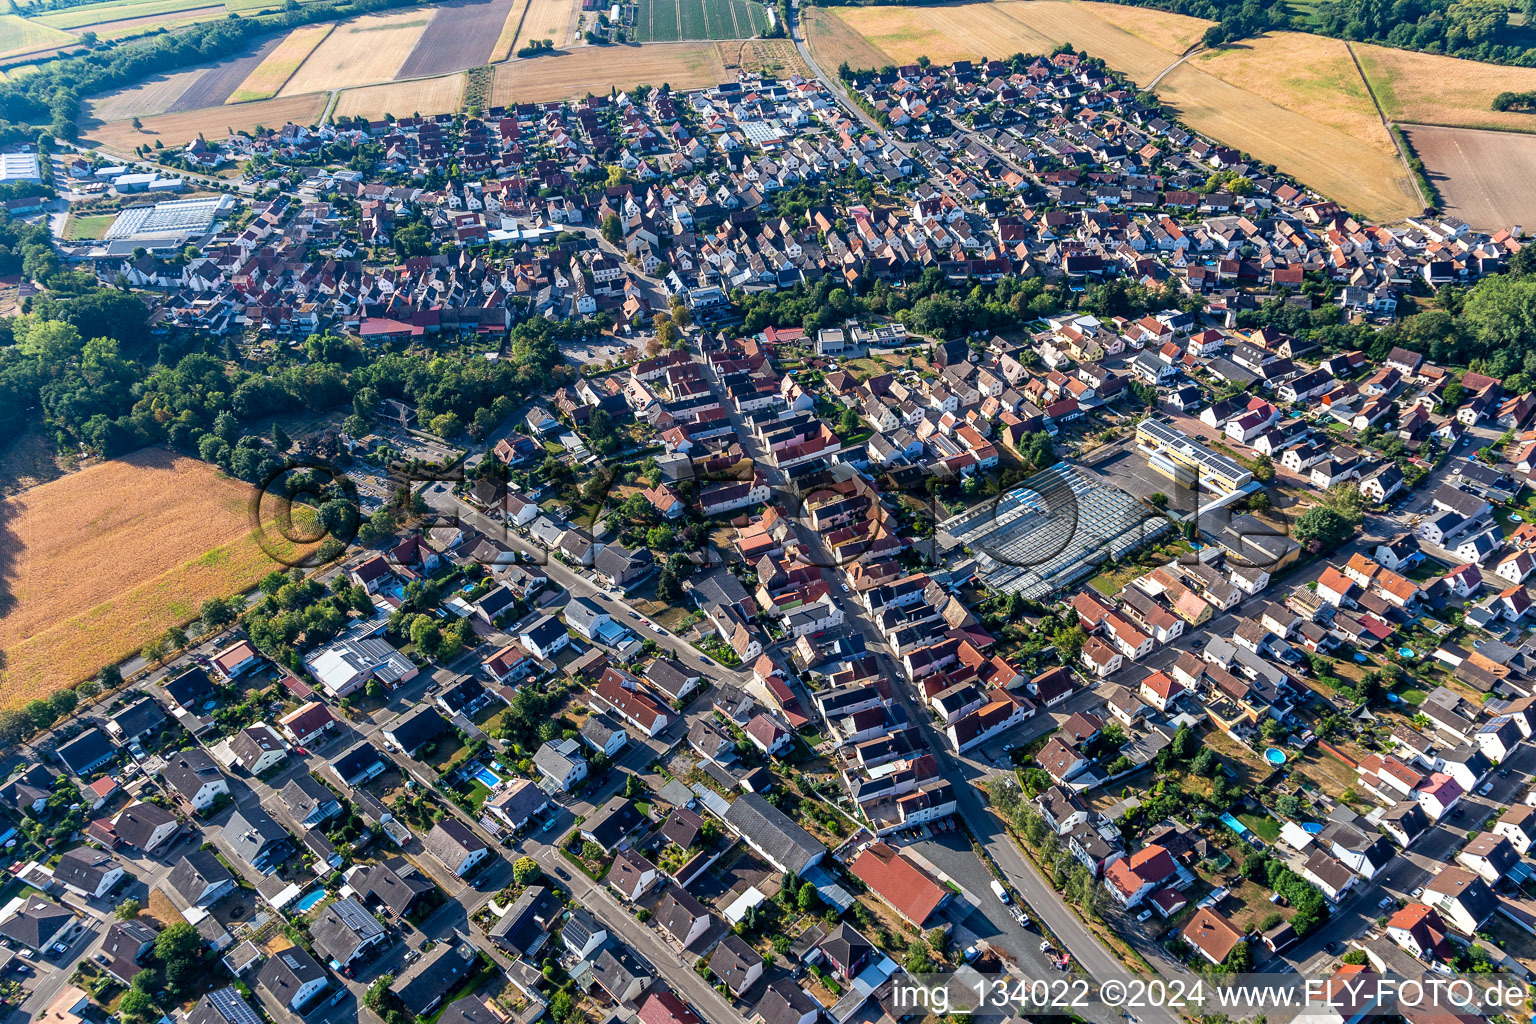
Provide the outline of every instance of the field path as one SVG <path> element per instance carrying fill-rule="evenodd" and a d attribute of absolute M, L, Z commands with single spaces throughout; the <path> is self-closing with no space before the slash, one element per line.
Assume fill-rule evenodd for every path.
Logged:
<path fill-rule="evenodd" d="M 1205 46 L 1198 46 L 1183 54 L 1157 74 L 1145 88 L 1149 92 L 1155 91 L 1158 85 L 1164 77 L 1188 60 L 1204 50 Z"/>
<path fill-rule="evenodd" d="M 1350 42 L 1345 41 L 1345 47 L 1381 121 L 1389 136 L 1414 190 L 1423 206 L 1427 209 L 1432 205 L 1428 196 L 1425 195 L 1418 175 L 1414 173 L 1408 155 L 1404 150 L 1398 135 L 1394 132 L 1370 81 L 1366 75 Z"/>

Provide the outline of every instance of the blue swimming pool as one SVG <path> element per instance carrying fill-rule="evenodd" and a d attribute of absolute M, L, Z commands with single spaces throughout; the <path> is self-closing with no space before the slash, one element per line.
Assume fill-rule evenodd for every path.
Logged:
<path fill-rule="evenodd" d="M 473 777 L 488 788 L 493 788 L 501 781 L 500 777 L 485 766 L 481 766 L 473 773 Z"/>
<path fill-rule="evenodd" d="M 1276 748 L 1269 748 L 1264 751 L 1264 756 L 1267 761 L 1273 765 L 1279 766 L 1284 764 L 1287 758 L 1284 752 Z"/>
<path fill-rule="evenodd" d="M 1301 825 L 1305 832 L 1315 835 L 1320 833 L 1324 830 L 1325 826 L 1320 823 L 1308 822 Z"/>
<path fill-rule="evenodd" d="M 1229 813 L 1223 813 L 1219 816 L 1223 824 L 1240 836 L 1246 837 L 1249 832 L 1248 827 Z"/>
<path fill-rule="evenodd" d="M 293 905 L 293 909 L 298 912 L 307 912 L 327 896 L 325 889 L 316 889 L 300 897 Z"/>

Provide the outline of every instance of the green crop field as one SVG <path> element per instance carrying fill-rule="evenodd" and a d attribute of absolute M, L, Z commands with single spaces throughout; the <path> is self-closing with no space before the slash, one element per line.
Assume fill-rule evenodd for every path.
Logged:
<path fill-rule="evenodd" d="M 10 54 L 28 52 L 46 47 L 70 44 L 78 41 L 76 37 L 68 33 L 13 14 L 0 15 L 0 54 Z"/>
<path fill-rule="evenodd" d="M 198 8 L 223 5 L 216 0 L 108 0 L 108 2 L 88 4 L 33 16 L 32 21 L 57 29 L 79 30 L 106 23 L 122 20 L 174 15 Z"/>
<path fill-rule="evenodd" d="M 749 38 L 767 31 L 767 19 L 764 7 L 754 0 L 641 0 L 637 11 L 636 34 L 640 42 Z"/>

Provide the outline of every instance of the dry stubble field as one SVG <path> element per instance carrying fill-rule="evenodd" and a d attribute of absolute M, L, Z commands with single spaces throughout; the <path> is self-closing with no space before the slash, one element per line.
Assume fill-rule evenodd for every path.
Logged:
<path fill-rule="evenodd" d="M 336 27 L 332 24 L 319 24 L 296 28 L 277 44 L 235 90 L 225 102 L 236 103 L 270 98 L 278 93 L 303 63 Z"/>
<path fill-rule="evenodd" d="M 711 42 L 690 43 L 656 43 L 639 46 L 582 47 L 561 55 L 511 61 L 497 66 L 491 103 L 497 105 L 579 98 L 591 93 L 606 94 L 611 85 L 625 91 L 643 83 L 658 86 L 665 83 L 677 90 L 700 88 L 725 81 L 725 67 L 716 44 Z"/>
<path fill-rule="evenodd" d="M 387 15 L 369 16 L 339 25 L 296 70 L 279 93 L 279 97 L 291 97 L 319 91 L 388 82 L 394 79 L 431 20 L 431 11 L 407 10 Z"/>
<path fill-rule="evenodd" d="M 1367 44 L 1353 44 L 1357 57 L 1388 117 L 1402 122 L 1536 132 L 1536 115 L 1491 110 L 1491 101 L 1501 91 L 1536 91 L 1536 68 L 1495 65 L 1437 55 L 1399 50 Z"/>
<path fill-rule="evenodd" d="M 454 113 L 459 109 L 464 87 L 465 74 L 461 72 L 431 79 L 396 82 L 345 90 L 339 94 L 332 114 L 333 118 L 350 117 L 381 118 L 388 114 L 398 117 L 416 114 Z"/>
<path fill-rule="evenodd" d="M 936 62 L 1048 52 L 1063 41 L 1084 49 L 1144 86 L 1166 71 L 1156 92 L 1193 128 L 1275 166 L 1369 218 L 1391 221 L 1419 211 L 1415 192 L 1342 42 L 1300 33 L 1276 33 L 1220 51 L 1201 53 L 1168 71 L 1209 25 L 1202 20 L 1148 9 L 1061 0 L 997 0 L 937 7 L 869 7 L 825 9 L 809 24 L 813 48 L 824 67 L 835 68 L 842 59 L 859 68 L 873 65 L 868 48 L 881 55 L 881 61 L 905 63 L 925 54 Z"/>
<path fill-rule="evenodd" d="M 133 654 L 150 638 L 194 618 L 203 600 L 241 592 L 275 566 L 252 535 L 250 513 L 251 486 L 225 477 L 209 465 L 157 449 L 146 449 L 125 458 L 102 463 L 0 501 L 0 572 L 12 601 L 0 623 L 0 649 L 6 653 L 0 672 L 0 706 L 12 707 L 89 677 L 102 667 Z"/>
<path fill-rule="evenodd" d="M 574 11 L 574 0 L 530 0 L 514 49 L 526 45 L 531 39 L 552 39 L 557 48 L 569 45 L 572 40 L 570 29 Z"/>

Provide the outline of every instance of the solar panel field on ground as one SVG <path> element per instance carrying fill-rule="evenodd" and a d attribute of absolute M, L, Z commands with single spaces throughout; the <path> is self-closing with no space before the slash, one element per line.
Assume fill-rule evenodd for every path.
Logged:
<path fill-rule="evenodd" d="M 1038 599 L 1060 591 L 1091 572 L 1105 558 L 1117 558 L 1140 547 L 1171 529 L 1171 525 L 1129 495 L 1099 480 L 1089 472 L 1064 463 L 1039 472 L 992 502 L 986 503 L 939 525 L 943 543 L 968 546 L 975 555 L 981 580 L 994 589 Z"/>
<path fill-rule="evenodd" d="M 688 40 L 749 38 L 766 32 L 768 25 L 765 7 L 753 0 L 640 0 L 637 9 L 636 38 L 641 42 Z"/>

